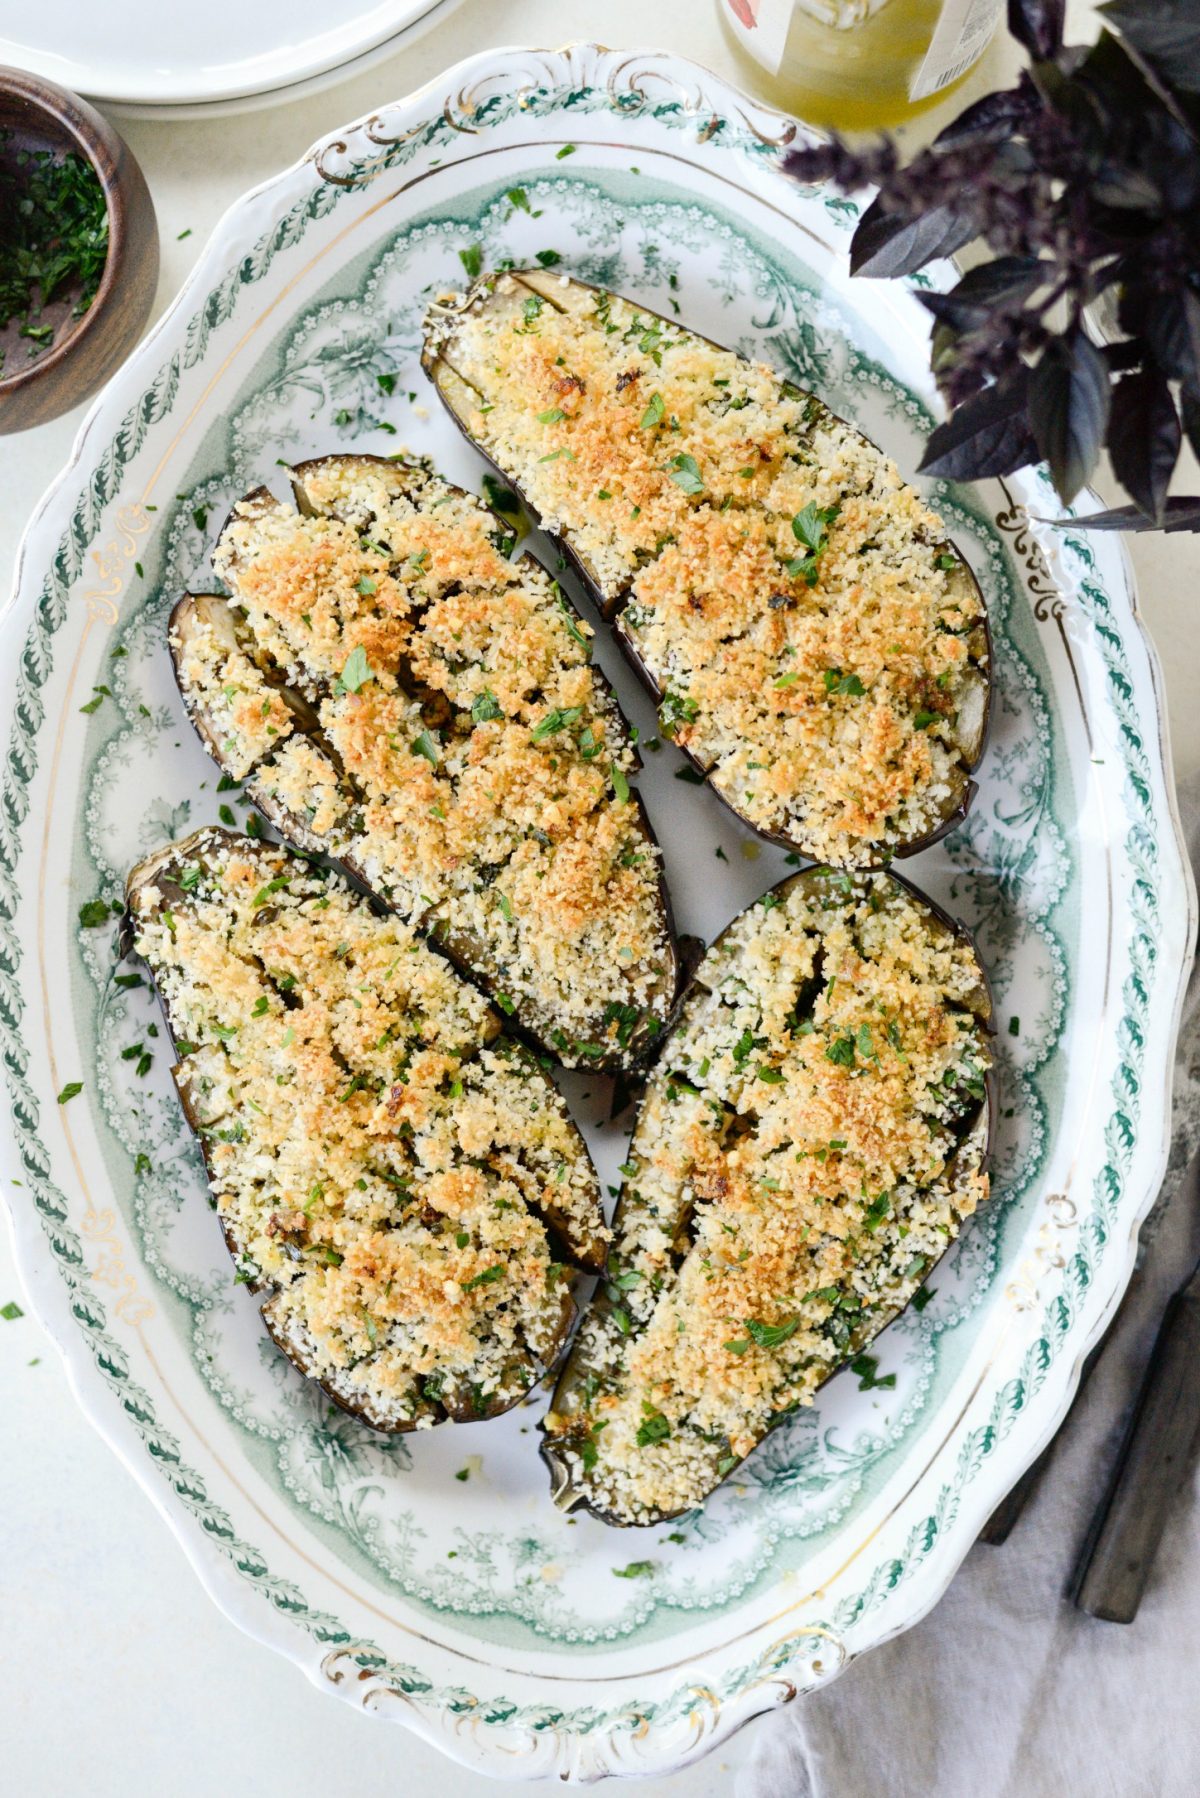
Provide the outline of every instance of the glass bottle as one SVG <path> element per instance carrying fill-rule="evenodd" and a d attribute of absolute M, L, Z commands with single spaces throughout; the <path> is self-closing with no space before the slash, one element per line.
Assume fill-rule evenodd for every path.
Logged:
<path fill-rule="evenodd" d="M 935 103 L 963 79 L 986 49 L 1000 16 L 1002 0 L 716 0 L 726 35 L 755 95 L 816 125 L 860 130 L 899 123 Z"/>

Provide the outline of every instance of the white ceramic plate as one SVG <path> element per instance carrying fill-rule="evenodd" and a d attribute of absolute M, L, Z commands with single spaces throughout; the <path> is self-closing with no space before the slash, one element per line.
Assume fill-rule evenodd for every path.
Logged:
<path fill-rule="evenodd" d="M 932 1300 L 879 1339 L 880 1369 L 896 1386 L 864 1392 L 843 1372 L 699 1512 L 673 1528 L 627 1533 L 554 1513 L 534 1444 L 539 1401 L 498 1421 L 385 1440 L 329 1409 L 264 1340 L 250 1295 L 234 1286 L 141 990 L 114 985 L 110 931 L 78 925 L 82 902 L 118 895 L 124 868 L 158 842 L 217 814 L 214 773 L 184 720 L 165 656 L 164 620 L 232 500 L 288 459 L 348 446 L 429 452 L 450 477 L 477 484 L 481 470 L 417 369 L 421 312 L 476 243 L 486 264 L 556 249 L 569 267 L 771 359 L 915 467 L 932 408 L 926 317 L 907 285 L 849 281 L 845 253 L 856 206 L 825 191 L 799 192 L 775 167 L 789 127 L 678 58 L 576 48 L 562 53 L 492 52 L 342 133 L 232 209 L 177 302 L 93 410 L 67 469 L 32 521 L 6 626 L 0 826 L 0 1025 L 9 1098 L 3 1155 L 21 1263 L 36 1309 L 60 1344 L 84 1408 L 156 1499 L 219 1604 L 343 1700 L 402 1720 L 461 1759 L 512 1775 L 643 1773 L 679 1764 L 915 1620 L 937 1599 L 992 1507 L 1053 1431 L 1130 1271 L 1136 1230 L 1161 1177 L 1181 976 L 1193 942 L 1193 900 L 1172 806 L 1157 668 L 1115 540 L 1028 524 L 1055 504 L 1039 473 L 972 490 L 931 490 L 989 598 L 998 662 L 993 734 L 969 822 L 905 869 L 974 929 L 996 990 L 1002 1087 L 994 1196 L 934 1275 Z M 664 848 L 681 928 L 709 936 L 784 871 L 702 790 L 674 781 L 675 751 L 648 756 L 642 784 Z M 606 1178 L 623 1155 L 600 1080 L 573 1080 L 568 1090 Z M 646 701 L 608 644 L 600 656 L 645 735 L 655 728 Z M 133 1044 L 156 1057 L 139 1081 Z"/>
<path fill-rule="evenodd" d="M 12 63 L 81 93 L 138 113 L 264 97 L 292 98 L 322 84 L 320 79 L 354 61 L 357 68 L 370 66 L 371 52 L 392 53 L 398 37 L 446 4 L 446 0 L 351 0 L 340 6 L 317 0 L 209 0 L 202 9 L 160 0 L 121 0 L 119 21 L 108 4 L 80 6 L 79 0 L 40 0 L 34 7 L 21 0 L 0 0 L 0 63 Z"/>

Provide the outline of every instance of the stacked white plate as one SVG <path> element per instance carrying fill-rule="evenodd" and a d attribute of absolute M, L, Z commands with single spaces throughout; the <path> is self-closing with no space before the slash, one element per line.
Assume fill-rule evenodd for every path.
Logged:
<path fill-rule="evenodd" d="M 206 114 L 224 114 L 290 101 L 357 74 L 394 54 L 457 5 L 461 0 L 348 0 L 333 9 L 323 0 L 207 0 L 202 18 L 191 8 L 155 0 L 123 0 L 116 19 L 110 6 L 80 7 L 77 0 L 43 0 L 34 8 L 19 0 L 0 0 L 0 62 L 27 69 L 129 116 L 194 118 Z"/>

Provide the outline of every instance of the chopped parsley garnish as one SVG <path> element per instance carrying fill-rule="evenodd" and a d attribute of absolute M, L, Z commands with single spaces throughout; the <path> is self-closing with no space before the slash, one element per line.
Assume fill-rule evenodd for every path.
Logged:
<path fill-rule="evenodd" d="M 459 252 L 459 259 L 469 279 L 473 280 L 478 277 L 482 270 L 483 264 L 483 255 L 481 246 L 476 242 Z"/>
<path fill-rule="evenodd" d="M 79 908 L 78 916 L 80 925 L 85 928 L 96 928 L 108 922 L 111 915 L 107 902 L 101 899 L 95 899 L 87 902 Z"/>
<path fill-rule="evenodd" d="M 855 1064 L 855 1038 L 848 1034 L 836 1038 L 825 1048 L 825 1058 L 836 1065 L 853 1068 Z"/>
<path fill-rule="evenodd" d="M 859 1391 L 866 1391 L 876 1389 L 893 1389 L 896 1384 L 896 1377 L 894 1373 L 881 1377 L 877 1377 L 878 1357 L 862 1352 L 850 1362 L 850 1370 L 859 1377 Z"/>
<path fill-rule="evenodd" d="M 654 1562 L 647 1560 L 631 1562 L 625 1568 L 613 1568 L 612 1571 L 615 1577 L 626 1579 L 650 1576 L 654 1573 L 656 1566 Z"/>
<path fill-rule="evenodd" d="M 439 765 L 440 758 L 437 746 L 430 732 L 426 730 L 420 733 L 410 744 L 411 752 L 426 759 L 434 769 Z"/>
<path fill-rule="evenodd" d="M 669 478 L 688 495 L 695 495 L 704 491 L 704 483 L 698 463 L 693 455 L 682 453 L 671 458 L 668 467 Z"/>
<path fill-rule="evenodd" d="M 559 422 L 566 418 L 566 414 L 562 407 L 556 406 L 538 414 L 538 422 L 545 425 Z"/>
<path fill-rule="evenodd" d="M 840 507 L 836 504 L 821 509 L 811 502 L 792 518 L 792 532 L 797 541 L 805 545 L 810 554 L 795 559 L 787 565 L 788 573 L 795 578 L 804 578 L 809 587 L 816 586 L 819 557 L 826 548 L 826 529 L 839 515 Z"/>
<path fill-rule="evenodd" d="M 358 692 L 366 683 L 374 678 L 366 653 L 361 645 L 357 645 L 350 652 L 337 683 L 338 690 L 345 692 Z"/>
<path fill-rule="evenodd" d="M 914 729 L 919 730 L 926 729 L 935 724 L 942 722 L 942 715 L 935 711 L 921 709 L 914 714 L 913 723 Z"/>
<path fill-rule="evenodd" d="M 866 690 L 860 677 L 856 673 L 844 674 L 839 667 L 823 670 L 823 679 L 826 692 L 831 695 L 860 696 L 864 695 Z"/>
<path fill-rule="evenodd" d="M 530 734 L 532 741 L 539 742 L 561 731 L 569 729 L 580 720 L 583 710 L 582 705 L 568 708 L 554 708 L 532 727 Z"/>
<path fill-rule="evenodd" d="M 11 132 L 0 129 L 0 155 L 4 156 L 3 184 L 8 200 L 4 207 L 0 232 L 0 331 L 15 318 L 22 320 L 19 334 L 30 342 L 29 356 L 34 357 L 53 343 L 54 325 L 35 322 L 50 301 L 76 293 L 70 317 L 79 318 L 87 311 L 100 284 L 109 248 L 108 210 L 100 180 L 88 160 L 72 151 L 61 158 L 48 149 L 30 150 L 11 145 Z"/>
<path fill-rule="evenodd" d="M 76 1081 L 67 1083 L 60 1092 L 56 1102 L 61 1106 L 77 1096 L 83 1089 L 83 1082 Z"/>
<path fill-rule="evenodd" d="M 619 766 L 613 764 L 610 769 L 610 777 L 614 791 L 618 800 L 622 803 L 629 803 L 631 792 L 627 778 Z"/>
<path fill-rule="evenodd" d="M 501 1264 L 493 1264 L 462 1282 L 462 1289 L 465 1293 L 482 1285 L 490 1285 L 503 1278 L 505 1270 Z"/>
<path fill-rule="evenodd" d="M 640 420 L 640 429 L 648 429 L 656 427 L 661 423 L 665 413 L 665 404 L 661 393 L 656 390 L 652 393 Z"/>
<path fill-rule="evenodd" d="M 644 1447 L 652 1445 L 667 1439 L 671 1434 L 670 1424 L 665 1415 L 647 1403 L 643 1402 L 643 1420 L 638 1429 L 636 1436 L 637 1446 Z"/>
<path fill-rule="evenodd" d="M 471 707 L 471 715 L 473 722 L 478 723 L 493 721 L 503 716 L 502 710 L 496 696 L 486 687 L 474 700 Z"/>

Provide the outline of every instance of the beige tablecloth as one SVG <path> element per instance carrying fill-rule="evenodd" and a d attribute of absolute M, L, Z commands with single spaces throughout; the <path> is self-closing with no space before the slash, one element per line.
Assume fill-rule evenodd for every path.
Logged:
<path fill-rule="evenodd" d="M 1200 975 L 1193 969 L 1176 1071 L 1172 1154 L 1164 1189 L 1143 1230 L 1143 1268 L 1090 1380 L 1063 1427 L 1040 1487 L 1004 1546 L 975 1545 L 939 1606 L 910 1632 L 856 1662 L 833 1684 L 758 1725 L 758 1742 L 738 1784 L 738 1798 L 1196 1798 L 1200 1791 L 1200 1519 L 1195 1468 L 1183 1482 L 1142 1608 L 1131 1627 L 1096 1621 L 1076 1609 L 1065 1593 L 1097 1499 L 1120 1443 L 1166 1300 L 1200 1257 Z M 1194 866 L 1200 871 L 1200 784 L 1198 779 L 1180 796 Z"/>

